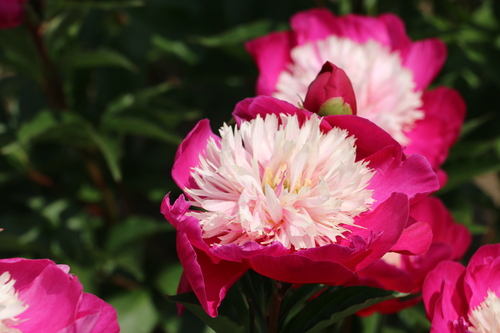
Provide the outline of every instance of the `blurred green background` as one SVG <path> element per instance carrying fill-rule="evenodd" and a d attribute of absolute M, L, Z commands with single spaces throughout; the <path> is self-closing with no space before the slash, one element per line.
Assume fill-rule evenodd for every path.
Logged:
<path fill-rule="evenodd" d="M 30 0 L 25 4 L 26 18 L 21 27 L 0 31 L 0 227 L 5 229 L 0 235 L 0 257 L 48 258 L 71 266 L 71 272 L 78 275 L 87 292 L 95 293 L 116 307 L 123 333 L 211 332 L 188 311 L 178 319 L 175 304 L 168 302 L 164 294 L 175 294 L 181 270 L 175 250 L 175 232 L 159 212 L 161 200 L 168 191 L 175 197 L 181 193 L 169 175 L 177 145 L 200 118 L 209 118 L 215 130 L 230 118 L 234 105 L 244 98 L 253 96 L 257 70 L 243 46 L 244 41 L 278 30 L 287 29 L 289 17 L 298 11 L 315 7 L 327 7 L 337 14 L 356 13 L 372 15 L 391 12 L 401 16 L 412 39 L 439 37 L 447 44 L 449 54 L 444 69 L 433 84 L 453 87 L 462 94 L 468 107 L 467 120 L 460 140 L 452 150 L 444 168 L 450 174 L 447 186 L 438 193 L 458 221 L 468 226 L 475 236 L 469 255 L 482 244 L 498 242 L 500 191 L 500 2 L 493 0 L 322 0 L 210 0 Z M 423 332 L 429 330 L 422 307 L 417 307 L 392 316 L 349 320 L 352 330 L 366 333 Z"/>

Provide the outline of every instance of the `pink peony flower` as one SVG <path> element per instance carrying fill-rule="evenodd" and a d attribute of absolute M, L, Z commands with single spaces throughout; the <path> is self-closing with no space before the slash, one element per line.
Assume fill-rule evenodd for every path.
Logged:
<path fill-rule="evenodd" d="M 476 333 L 493 333 L 499 331 L 500 305 L 500 244 L 482 246 L 472 257 L 467 267 L 455 262 L 449 261 L 442 262 L 432 271 L 427 275 L 422 288 L 423 298 L 428 317 L 432 324 L 431 332 Z"/>
<path fill-rule="evenodd" d="M 438 38 L 412 42 L 407 35 L 403 23 L 396 15 L 384 14 L 376 18 L 351 14 L 337 18 L 327 9 L 313 9 L 299 13 L 291 18 L 291 31 L 275 32 L 247 43 L 246 47 L 255 60 L 260 71 L 256 89 L 258 95 L 270 95 L 296 105 L 303 100 L 309 86 L 325 62 L 330 61 L 345 71 L 352 82 L 357 101 L 357 115 L 369 119 L 386 131 L 397 141 L 406 147 L 405 154 L 417 153 L 426 157 L 434 169 L 438 170 L 447 156 L 449 149 L 458 137 L 465 114 L 464 102 L 456 91 L 445 87 L 440 87 L 430 91 L 426 89 L 442 67 L 446 57 L 446 47 Z M 444 173 L 439 171 L 443 183 L 446 177 Z"/>
<path fill-rule="evenodd" d="M 0 0 L 0 29 L 5 29 L 17 27 L 22 22 L 24 15 L 23 3 L 28 0 Z"/>
<path fill-rule="evenodd" d="M 177 230 L 177 250 L 184 272 L 178 292 L 193 290 L 209 316 L 217 316 L 217 309 L 230 286 L 249 269 L 276 280 L 292 283 L 320 283 L 328 285 L 342 285 L 356 280 L 355 273 L 377 260 L 390 250 L 402 253 L 421 253 L 426 251 L 431 241 L 430 228 L 424 222 L 407 229 L 409 204 L 420 200 L 439 186 L 436 175 L 424 157 L 416 155 L 406 158 L 400 145 L 385 132 L 368 120 L 353 115 L 319 116 L 267 95 L 240 101 L 233 114 L 239 126 L 234 128 L 224 125 L 219 131 L 220 137 L 212 133 L 208 120 L 201 120 L 179 147 L 172 172 L 173 178 L 189 199 L 182 195 L 171 205 L 169 194 L 165 197 L 161 210 L 165 217 Z"/>
<path fill-rule="evenodd" d="M 431 227 L 433 236 L 431 244 L 427 252 L 419 255 L 406 255 L 392 252 L 385 255 L 376 262 L 358 273 L 360 280 L 360 284 L 373 286 L 385 289 L 415 294 L 420 293 L 423 282 L 428 272 L 435 268 L 437 264 L 445 260 L 458 260 L 465 254 L 472 240 L 472 236 L 466 227 L 456 223 L 442 202 L 437 197 L 428 197 L 410 207 L 410 216 L 417 221 L 428 223 Z M 421 297 L 416 296 L 410 300 L 404 301 L 395 299 L 380 303 L 363 310 L 359 315 L 369 315 L 375 312 L 380 312 L 385 314 L 394 313 L 411 306 L 421 301 Z"/>
<path fill-rule="evenodd" d="M 82 292 L 82 287 L 77 277 L 69 274 L 69 267 L 65 265 L 58 265 L 47 259 L 33 260 L 18 258 L 0 260 L 0 332 L 17 333 L 45 332 L 50 333 L 108 333 L 119 332 L 115 310 L 108 304 L 94 295 Z"/>

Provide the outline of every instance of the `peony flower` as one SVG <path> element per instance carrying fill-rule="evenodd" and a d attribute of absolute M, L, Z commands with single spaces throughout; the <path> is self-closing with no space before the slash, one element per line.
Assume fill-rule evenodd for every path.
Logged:
<path fill-rule="evenodd" d="M 440 261 L 451 260 L 458 260 L 465 254 L 472 240 L 472 236 L 466 227 L 456 223 L 442 202 L 437 197 L 428 197 L 410 207 L 410 216 L 416 221 L 428 223 L 432 229 L 432 243 L 427 252 L 419 255 L 406 255 L 392 252 L 385 255 L 376 262 L 358 273 L 361 285 L 368 285 L 385 289 L 414 294 L 412 299 L 405 301 L 395 299 L 383 302 L 362 310 L 361 315 L 369 315 L 375 312 L 380 312 L 385 314 L 394 313 L 411 306 L 421 301 L 421 297 L 415 294 L 420 293 L 423 282 L 428 272 L 435 268 Z"/>
<path fill-rule="evenodd" d="M 425 90 L 441 69 L 446 57 L 446 47 L 438 38 L 412 42 L 406 34 L 403 22 L 396 15 L 384 14 L 376 18 L 352 14 L 338 18 L 326 9 L 313 9 L 299 13 L 291 18 L 291 31 L 278 32 L 247 42 L 246 47 L 254 59 L 260 71 L 256 89 L 258 95 L 270 95 L 296 105 L 303 100 L 309 86 L 325 62 L 330 61 L 344 70 L 352 82 L 357 101 L 357 115 L 367 118 L 385 130 L 397 141 L 406 147 L 405 154 L 417 153 L 426 157 L 434 169 L 438 170 L 446 158 L 450 147 L 458 137 L 465 113 L 464 102 L 456 91 L 445 87 L 439 87 L 433 90 Z M 445 174 L 440 170 L 441 181 L 445 181 Z"/>
<path fill-rule="evenodd" d="M 23 3 L 28 0 L 0 0 L 0 29 L 7 29 L 16 27 L 20 25 L 23 19 L 24 15 Z"/>
<path fill-rule="evenodd" d="M 65 265 L 58 265 L 47 259 L 33 260 L 18 258 L 0 260 L 0 332 L 13 333 L 29 333 L 33 332 L 62 333 L 108 333 L 119 332 L 115 310 L 108 304 L 94 295 L 82 292 L 82 287 L 77 277 L 69 274 L 69 267 Z"/>
<path fill-rule="evenodd" d="M 427 275 L 422 288 L 423 298 L 428 318 L 432 322 L 431 332 L 476 333 L 489 333 L 500 332 L 500 244 L 482 246 L 472 257 L 467 267 L 455 262 L 449 261 L 442 262 L 432 271 Z"/>
<path fill-rule="evenodd" d="M 439 187 L 437 177 L 424 157 L 416 155 L 406 158 L 400 145 L 385 132 L 368 120 L 352 115 L 320 116 L 273 97 L 263 96 L 244 100 L 236 105 L 234 114 L 238 127 L 224 125 L 219 131 L 220 137 L 212 133 L 208 120 L 201 120 L 181 144 L 176 154 L 172 176 L 184 193 L 171 205 L 169 194 L 164 199 L 161 210 L 165 217 L 177 230 L 177 250 L 184 272 L 178 291 L 184 292 L 192 289 L 207 313 L 214 317 L 228 289 L 249 269 L 276 280 L 292 283 L 321 283 L 327 285 L 342 285 L 356 280 L 355 273 L 377 260 L 390 250 L 405 253 L 421 253 L 426 251 L 431 241 L 430 229 L 426 223 L 418 223 L 412 228 L 407 228 L 409 204 L 419 200 Z"/>

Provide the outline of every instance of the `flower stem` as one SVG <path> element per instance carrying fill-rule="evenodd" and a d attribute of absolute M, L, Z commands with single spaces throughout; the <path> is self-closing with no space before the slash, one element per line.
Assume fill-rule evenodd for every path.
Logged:
<path fill-rule="evenodd" d="M 268 321 L 268 333 L 276 333 L 278 330 L 278 326 L 280 315 L 281 303 L 286 293 L 292 284 L 284 282 L 274 280 L 273 287 L 269 308 Z"/>

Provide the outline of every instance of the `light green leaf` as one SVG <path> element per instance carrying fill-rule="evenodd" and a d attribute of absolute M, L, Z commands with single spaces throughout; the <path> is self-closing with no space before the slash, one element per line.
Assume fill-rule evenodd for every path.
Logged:
<path fill-rule="evenodd" d="M 71 69 L 80 68 L 116 67 L 122 68 L 136 72 L 137 70 L 135 65 L 123 55 L 113 50 L 107 49 L 101 49 L 92 51 L 74 50 L 65 54 L 61 58 L 61 63 L 63 67 Z"/>
<path fill-rule="evenodd" d="M 218 47 L 234 45 L 238 44 L 239 45 L 248 40 L 264 35 L 269 32 L 271 28 L 271 23 L 266 20 L 264 21 L 259 21 L 248 24 L 238 26 L 223 33 L 218 35 L 207 37 L 197 37 L 193 38 L 193 41 L 205 46 L 210 47 Z"/>
<path fill-rule="evenodd" d="M 148 292 L 143 290 L 135 290 L 126 293 L 109 300 L 109 303 L 116 309 L 118 317 L 118 321 L 121 329 L 120 333 L 150 333 L 155 326 L 158 320 L 158 315 Z"/>

